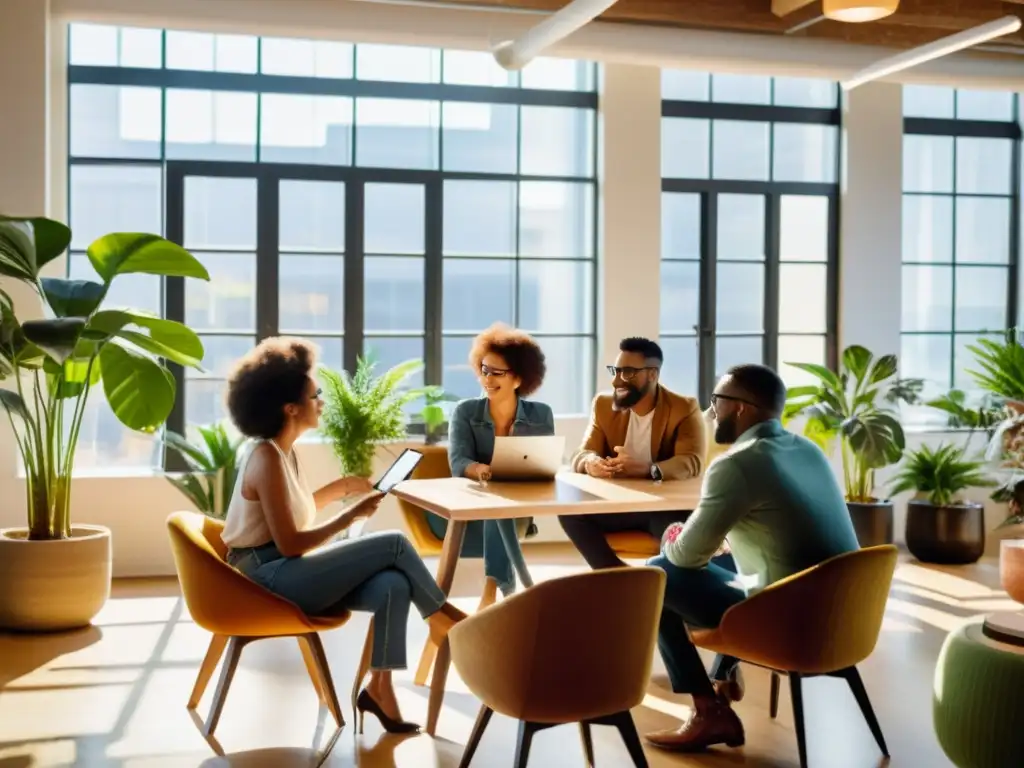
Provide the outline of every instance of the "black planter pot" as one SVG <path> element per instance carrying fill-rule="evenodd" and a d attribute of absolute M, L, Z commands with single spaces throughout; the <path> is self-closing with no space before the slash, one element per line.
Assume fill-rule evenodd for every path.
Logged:
<path fill-rule="evenodd" d="M 893 503 L 887 499 L 873 502 L 858 502 L 848 501 L 847 504 L 859 543 L 862 548 L 893 543 L 894 538 L 893 523 Z"/>
<path fill-rule="evenodd" d="M 908 549 L 919 561 L 936 564 L 957 565 L 974 563 L 984 554 L 985 546 L 984 505 L 977 503 L 967 503 L 944 506 L 936 506 L 924 500 L 912 500 L 908 502 L 906 525 L 906 541 Z"/>

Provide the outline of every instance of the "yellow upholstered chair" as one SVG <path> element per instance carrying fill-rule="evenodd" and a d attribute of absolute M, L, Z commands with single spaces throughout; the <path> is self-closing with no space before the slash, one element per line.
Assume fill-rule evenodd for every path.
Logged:
<path fill-rule="evenodd" d="M 191 711 L 196 708 L 225 650 L 227 655 L 204 729 L 207 735 L 212 735 L 217 725 L 243 648 L 249 643 L 263 638 L 292 636 L 297 638 L 307 669 L 322 704 L 326 706 L 340 728 L 344 722 L 325 652 L 318 632 L 342 626 L 352 615 L 347 611 L 324 617 L 308 617 L 297 606 L 257 584 L 225 562 L 227 549 L 221 538 L 223 522 L 196 513 L 179 512 L 171 515 L 167 521 L 173 555 L 184 599 L 195 623 L 213 634 L 187 706 Z M 373 628 L 371 624 L 353 690 L 353 702 L 369 666 Z"/>
<path fill-rule="evenodd" d="M 483 702 L 460 765 L 468 767 L 493 712 L 521 720 L 515 767 L 526 767 L 532 738 L 538 730 L 578 722 L 589 766 L 594 764 L 590 725 L 614 725 L 619 731 L 636 766 L 647 765 L 630 712 L 643 701 L 649 681 L 666 577 L 662 570 L 644 567 L 601 570 L 543 582 L 458 623 L 449 634 L 452 659 L 464 683 Z"/>
<path fill-rule="evenodd" d="M 807 767 L 802 682 L 805 677 L 828 675 L 846 680 L 883 755 L 889 756 L 883 735 L 856 666 L 873 652 L 879 635 L 897 559 L 897 548 L 887 544 L 840 555 L 771 585 L 728 610 L 717 629 L 689 631 L 697 646 L 772 670 L 771 717 L 777 715 L 780 672 L 789 676 L 801 767 Z"/>
<path fill-rule="evenodd" d="M 645 559 L 658 555 L 661 550 L 661 541 L 643 531 L 624 531 L 606 534 L 606 540 L 618 556 L 623 559 Z M 709 410 L 703 413 L 705 424 L 706 445 L 705 470 L 712 460 L 727 450 L 729 446 L 715 443 L 714 438 L 714 422 Z"/>

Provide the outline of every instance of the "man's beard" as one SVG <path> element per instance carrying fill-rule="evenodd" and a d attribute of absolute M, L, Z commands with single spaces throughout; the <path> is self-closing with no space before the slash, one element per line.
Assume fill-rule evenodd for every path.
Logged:
<path fill-rule="evenodd" d="M 722 445 L 729 445 L 734 444 L 738 436 L 736 432 L 736 419 L 734 415 L 723 420 L 716 420 L 716 427 L 714 437 L 716 443 Z"/>
<path fill-rule="evenodd" d="M 650 385 L 649 383 L 642 388 L 629 384 L 625 384 L 628 391 L 626 395 L 620 396 L 613 391 L 613 408 L 619 411 L 628 410 L 638 403 L 649 391 Z"/>

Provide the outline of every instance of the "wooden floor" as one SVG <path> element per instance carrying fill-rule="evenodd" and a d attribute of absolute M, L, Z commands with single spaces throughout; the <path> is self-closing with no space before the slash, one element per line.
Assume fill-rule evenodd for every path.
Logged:
<path fill-rule="evenodd" d="M 319 708 L 295 641 L 264 641 L 246 648 L 213 745 L 204 739 L 184 706 L 209 637 L 190 620 L 173 579 L 116 582 L 112 600 L 92 628 L 66 636 L 0 636 L 0 768 L 74 766 L 131 768 L 236 766 L 247 768 L 313 766 L 335 730 Z M 897 572 L 879 646 L 861 670 L 893 755 L 889 765 L 912 768 L 943 768 L 950 765 L 938 746 L 931 727 L 931 675 L 944 634 L 966 618 L 1015 607 L 998 588 L 998 572 L 994 561 L 958 569 L 929 569 L 904 557 Z M 346 700 L 343 705 L 349 725 L 340 733 L 325 766 L 440 768 L 457 766 L 479 705 L 452 670 L 437 736 L 389 737 L 369 718 L 364 736 L 356 736 Z M 746 667 L 747 697 L 737 708 L 746 726 L 747 747 L 684 757 L 647 749 L 652 767 L 685 766 L 780 768 L 798 765 L 788 692 L 783 694 L 778 721 L 768 719 L 768 673 Z M 868 768 L 885 765 L 843 682 L 825 678 L 808 681 L 805 690 L 811 768 Z M 645 703 L 633 712 L 639 731 L 675 726 L 686 715 L 687 700 L 671 695 L 658 659 Z M 339 692 L 349 690 L 367 621 L 361 617 L 324 638 Z M 577 729 L 568 726 L 542 732 L 535 740 L 530 766 L 584 766 Z M 516 723 L 495 715 L 473 763 L 481 768 L 512 767 Z M 581 563 L 569 549 L 541 544 L 526 551 L 535 580 L 549 579 L 581 570 Z M 412 671 L 400 674 L 396 684 L 405 717 L 424 722 L 428 691 L 412 685 Z M 626 766 L 629 760 L 615 732 L 599 727 L 594 732 L 597 765 Z M 481 577 L 478 562 L 466 562 L 454 585 L 457 605 L 473 608 Z M 414 617 L 408 630 L 413 665 L 426 635 L 424 625 Z M 214 685 L 199 708 L 205 714 Z"/>

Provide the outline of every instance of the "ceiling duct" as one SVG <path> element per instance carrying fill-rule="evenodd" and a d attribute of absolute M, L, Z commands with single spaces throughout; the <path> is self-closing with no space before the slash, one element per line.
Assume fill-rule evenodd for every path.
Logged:
<path fill-rule="evenodd" d="M 507 70 L 519 70 L 545 50 L 592 21 L 613 5 L 618 0 L 574 0 L 567 5 L 547 18 L 515 40 L 504 41 L 492 48 L 492 53 L 498 64 Z"/>
<path fill-rule="evenodd" d="M 1017 31 L 1022 27 L 1021 19 L 1016 16 L 1007 16 L 949 36 L 917 48 L 881 60 L 863 69 L 841 82 L 842 88 L 848 91 L 861 85 L 916 66 L 921 64 Z"/>

